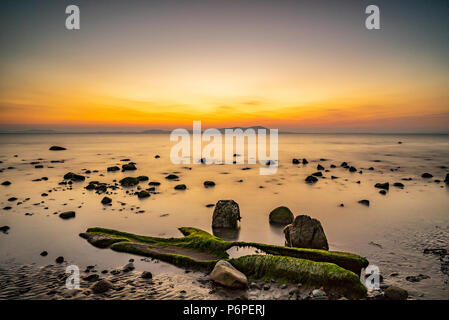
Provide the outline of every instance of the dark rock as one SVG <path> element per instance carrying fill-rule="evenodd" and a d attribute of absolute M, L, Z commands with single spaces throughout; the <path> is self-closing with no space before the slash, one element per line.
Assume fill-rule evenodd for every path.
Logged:
<path fill-rule="evenodd" d="M 339 165 L 342 167 L 347 167 L 348 165 L 348 163 L 347 162 L 343 162 Z"/>
<path fill-rule="evenodd" d="M 159 155 L 154 155 L 156 156 L 153 158 L 158 159 L 161 157 Z"/>
<path fill-rule="evenodd" d="M 90 282 L 94 282 L 99 280 L 99 275 L 97 274 L 91 274 L 85 277 L 83 277 L 83 280 Z"/>
<path fill-rule="evenodd" d="M 292 164 L 300 164 L 300 163 L 299 159 L 293 158 L 292 160 Z"/>
<path fill-rule="evenodd" d="M 76 174 L 71 172 L 70 172 L 66 174 L 65 173 L 64 178 L 65 180 L 78 181 L 84 181 L 85 179 L 85 177 L 81 175 Z"/>
<path fill-rule="evenodd" d="M 379 194 L 384 195 L 388 194 L 387 193 L 387 191 L 385 190 L 381 190 L 380 189 Z"/>
<path fill-rule="evenodd" d="M 447 173 L 444 181 L 446 184 L 449 184 L 449 173 Z"/>
<path fill-rule="evenodd" d="M 317 170 L 324 170 L 325 168 L 319 164 L 317 166 Z"/>
<path fill-rule="evenodd" d="M 104 205 L 110 204 L 112 201 L 112 199 L 106 196 L 101 200 L 101 203 Z"/>
<path fill-rule="evenodd" d="M 354 167 L 352 165 L 349 169 L 350 172 L 355 172 L 358 170 Z"/>
<path fill-rule="evenodd" d="M 176 180 L 180 178 L 178 176 L 174 174 L 169 174 L 171 175 L 167 175 L 165 178 L 165 179 L 170 180 Z"/>
<path fill-rule="evenodd" d="M 274 224 L 278 224 L 285 225 L 292 223 L 294 219 L 294 216 L 290 209 L 284 206 L 282 206 L 276 208 L 270 212 L 269 217 L 269 222 Z"/>
<path fill-rule="evenodd" d="M 303 158 L 302 160 L 302 164 L 305 164 L 303 165 L 308 164 L 308 162 L 306 158 Z"/>
<path fill-rule="evenodd" d="M 177 185 L 173 188 L 176 190 L 186 190 L 187 188 L 185 184 L 180 184 L 178 185 Z"/>
<path fill-rule="evenodd" d="M 9 181 L 5 181 L 1 183 L 4 187 L 5 186 L 11 185 L 11 182 Z"/>
<path fill-rule="evenodd" d="M 148 185 L 153 186 L 158 186 L 162 183 L 154 181 L 153 181 L 148 183 L 150 184 Z"/>
<path fill-rule="evenodd" d="M 110 166 L 112 167 L 108 167 L 107 170 L 109 172 L 119 171 L 121 169 L 117 166 Z"/>
<path fill-rule="evenodd" d="M 312 176 L 308 176 L 307 178 L 306 176 L 305 182 L 311 184 L 315 183 L 319 180 L 316 177 Z"/>
<path fill-rule="evenodd" d="M 122 165 L 122 172 L 126 171 L 130 171 L 137 170 L 136 166 L 132 163 L 130 163 Z"/>
<path fill-rule="evenodd" d="M 41 254 L 39 255 L 44 257 L 48 255 L 48 252 L 47 251 L 43 251 L 40 253 Z"/>
<path fill-rule="evenodd" d="M 75 212 L 73 211 L 69 211 L 61 213 L 59 215 L 60 218 L 65 219 L 75 218 Z"/>
<path fill-rule="evenodd" d="M 2 209 L 5 210 L 10 210 L 13 208 L 10 206 L 6 206 Z"/>
<path fill-rule="evenodd" d="M 294 223 L 287 225 L 284 229 L 285 240 L 285 245 L 291 247 L 307 248 L 328 250 L 328 242 L 321 224 L 317 219 L 314 219 L 306 215 L 300 215 L 295 218 Z"/>
<path fill-rule="evenodd" d="M 148 192 L 144 190 L 140 190 L 142 191 L 138 192 L 138 194 L 137 194 L 139 199 L 146 198 L 150 197 L 150 196 L 149 192 Z"/>
<path fill-rule="evenodd" d="M 98 294 L 104 293 L 111 289 L 113 287 L 112 283 L 107 280 L 103 279 L 101 279 L 92 286 L 91 289 L 93 293 Z"/>
<path fill-rule="evenodd" d="M 146 279 L 152 279 L 152 273 L 148 271 L 143 271 L 141 275 L 141 278 Z"/>
<path fill-rule="evenodd" d="M 312 176 L 320 177 L 324 175 L 321 174 L 323 173 L 319 171 L 314 173 L 313 172 Z"/>
<path fill-rule="evenodd" d="M 125 177 L 119 181 L 120 184 L 125 187 L 129 187 L 137 185 L 139 182 L 140 181 L 136 178 L 134 177 Z"/>
<path fill-rule="evenodd" d="M 133 271 L 135 268 L 133 263 L 131 262 L 129 263 L 123 267 L 123 271 L 126 272 Z"/>
<path fill-rule="evenodd" d="M 142 181 L 147 181 L 150 179 L 146 176 L 138 176 L 137 178 L 139 182 Z"/>
<path fill-rule="evenodd" d="M 422 274 L 418 274 L 420 275 L 412 276 L 407 276 L 405 279 L 410 282 L 420 282 L 422 280 L 431 278 L 429 276 Z"/>
<path fill-rule="evenodd" d="M 205 181 L 204 183 L 204 187 L 208 188 L 209 187 L 213 187 L 215 186 L 215 182 L 211 181 Z"/>
<path fill-rule="evenodd" d="M 363 205 L 368 206 L 370 205 L 370 201 L 368 200 L 360 200 L 357 202 Z"/>
<path fill-rule="evenodd" d="M 384 182 L 386 183 L 377 183 L 376 182 L 375 187 L 380 189 L 389 190 L 389 182 Z"/>
<path fill-rule="evenodd" d="M 60 256 L 56 258 L 55 262 L 59 264 L 63 263 L 64 261 L 64 257 Z"/>
<path fill-rule="evenodd" d="M 420 176 L 423 178 L 432 178 L 433 176 L 433 175 L 428 173 L 424 173 Z"/>
<path fill-rule="evenodd" d="M 388 300 L 406 300 L 408 296 L 408 292 L 405 290 L 401 288 L 394 286 L 390 286 L 385 290 L 384 295 L 385 299 Z"/>
<path fill-rule="evenodd" d="M 230 228 L 235 229 L 238 227 L 238 223 L 241 219 L 239 207 L 235 201 L 231 200 L 219 200 L 216 204 L 213 215 L 212 228 Z"/>
<path fill-rule="evenodd" d="M 0 227 L 0 232 L 3 232 L 4 234 L 8 234 L 8 233 L 10 229 L 10 227 L 8 226 L 4 226 Z"/>
<path fill-rule="evenodd" d="M 60 151 L 67 150 L 66 148 L 58 146 L 51 146 L 49 149 L 49 150 L 54 151 Z"/>
<path fill-rule="evenodd" d="M 404 184 L 403 184 L 399 182 L 395 182 L 393 185 L 394 187 L 403 188 L 404 188 Z"/>

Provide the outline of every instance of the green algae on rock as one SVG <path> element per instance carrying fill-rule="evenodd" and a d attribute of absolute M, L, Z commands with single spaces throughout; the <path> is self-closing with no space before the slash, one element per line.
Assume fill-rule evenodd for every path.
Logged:
<path fill-rule="evenodd" d="M 278 224 L 285 225 L 292 223 L 294 219 L 294 216 L 290 209 L 284 206 L 282 206 L 276 208 L 270 212 L 269 217 L 269 222 L 274 224 Z"/>
<path fill-rule="evenodd" d="M 210 273 L 219 260 L 226 260 L 250 278 L 286 282 L 301 283 L 305 286 L 315 287 L 324 286 L 325 288 L 352 298 L 359 298 L 364 296 L 366 291 L 355 272 L 360 273 L 360 270 L 368 265 L 368 260 L 354 254 L 313 249 L 302 249 L 238 241 L 225 241 L 202 230 L 194 228 L 184 227 L 178 228 L 184 236 L 180 238 L 163 238 L 139 235 L 103 228 L 91 228 L 79 235 L 98 248 L 110 248 L 115 251 L 124 252 L 150 257 L 185 268 L 199 269 Z M 229 260 L 227 250 L 234 246 L 243 247 L 254 247 L 269 254 L 265 255 L 251 255 Z"/>

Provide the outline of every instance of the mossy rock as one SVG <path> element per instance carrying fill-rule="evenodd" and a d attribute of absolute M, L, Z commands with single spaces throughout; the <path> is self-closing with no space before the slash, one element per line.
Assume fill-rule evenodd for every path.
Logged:
<path fill-rule="evenodd" d="M 256 243 L 226 241 L 199 229 L 186 227 L 179 228 L 184 237 L 178 238 L 163 238 L 137 235 L 104 228 L 90 228 L 80 235 L 93 245 L 102 248 L 110 248 L 115 251 L 135 254 L 155 258 L 184 268 L 197 269 L 210 272 L 219 260 L 229 261 L 232 265 L 249 277 L 257 279 L 296 283 L 300 282 L 304 285 L 312 287 L 323 286 L 327 289 L 352 298 L 359 298 L 364 296 L 366 290 L 360 282 L 359 277 L 352 271 L 343 267 L 337 263 L 349 266 L 359 271 L 368 264 L 367 260 L 354 254 L 321 250 L 292 248 Z M 235 259 L 230 259 L 226 251 L 233 246 L 244 247 L 254 247 L 271 254 L 246 256 Z"/>
<path fill-rule="evenodd" d="M 286 225 L 292 223 L 294 219 L 294 216 L 290 209 L 284 206 L 282 206 L 276 208 L 270 212 L 269 217 L 269 222 L 275 224 Z"/>

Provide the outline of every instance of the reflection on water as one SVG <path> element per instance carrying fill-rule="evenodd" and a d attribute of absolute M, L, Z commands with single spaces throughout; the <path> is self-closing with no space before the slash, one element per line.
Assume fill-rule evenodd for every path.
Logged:
<path fill-rule="evenodd" d="M 238 240 L 240 231 L 240 228 L 235 229 L 227 228 L 212 228 L 213 234 L 218 237 L 228 241 L 233 241 Z"/>
<path fill-rule="evenodd" d="M 350 251 L 366 256 L 371 263 L 379 266 L 386 282 L 403 286 L 416 298 L 448 298 L 448 276 L 442 273 L 438 257 L 422 254 L 425 248 L 449 248 L 449 217 L 447 213 L 449 202 L 449 189 L 443 182 L 449 166 L 449 137 L 425 135 L 279 135 L 279 167 L 276 175 L 266 176 L 259 175 L 258 165 L 174 165 L 169 161 L 170 143 L 168 135 L 122 134 L 66 134 L 4 135 L 0 136 L 0 181 L 10 181 L 11 185 L 2 187 L 1 208 L 11 206 L 11 210 L 0 210 L 0 226 L 10 226 L 9 235 L 0 233 L 0 262 L 49 264 L 60 254 L 70 261 L 84 266 L 94 264 L 113 267 L 124 264 L 131 256 L 93 247 L 77 236 L 89 227 L 99 226 L 141 234 L 168 237 L 180 237 L 179 226 L 190 226 L 200 228 L 212 233 L 211 223 L 213 208 L 205 206 L 221 199 L 234 199 L 239 205 L 242 218 L 237 233 L 215 235 L 231 240 L 256 241 L 284 246 L 282 228 L 270 225 L 268 219 L 269 212 L 279 206 L 288 206 L 295 215 L 307 214 L 321 221 L 331 250 Z M 84 189 L 90 180 L 112 184 L 127 176 L 148 175 L 149 180 L 127 189 L 110 190 L 108 196 L 113 200 L 110 206 L 101 205 L 103 195 Z M 63 175 L 69 171 L 87 176 L 86 182 L 75 182 L 70 186 L 59 185 Z M 120 166 L 126 157 L 136 163 L 137 170 L 125 172 L 107 172 L 107 166 Z M 404 189 L 391 187 L 385 196 L 373 184 L 386 181 L 404 183 Z M 161 182 L 149 198 L 139 199 L 133 192 L 150 187 L 148 182 Z M 313 185 L 306 184 L 303 179 L 317 171 L 318 163 L 324 167 L 323 178 Z M 76 219 L 61 220 L 56 213 L 76 210 Z M 424 274 L 431 277 L 416 283 L 407 282 L 406 276 Z M 358 169 L 352 173 L 339 166 L 344 160 Z M 307 158 L 308 164 L 292 165 L 292 158 Z M 180 181 L 166 181 L 165 176 L 176 171 Z M 48 151 L 51 144 L 67 147 L 66 151 Z M 203 184 L 205 180 L 215 181 L 215 187 L 205 188 Z M 362 199 L 370 199 L 370 207 L 362 206 L 357 202 Z M 181 183 L 187 185 L 187 190 L 174 190 L 174 186 Z M 431 173 L 433 178 L 424 180 L 421 176 L 425 172 Z M 153 264 L 150 271 L 157 273 L 158 264 Z M 44 250 L 50 253 L 45 258 L 38 254 Z"/>

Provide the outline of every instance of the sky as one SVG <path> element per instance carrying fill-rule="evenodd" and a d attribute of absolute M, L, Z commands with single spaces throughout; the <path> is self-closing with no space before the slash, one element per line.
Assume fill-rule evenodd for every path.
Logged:
<path fill-rule="evenodd" d="M 297 132 L 449 132 L 449 1 L 376 1 L 286 1 L 243 0 L 125 1 L 103 0 L 75 1 L 2 1 L 0 17 L 0 130 L 47 129 L 70 131 L 99 131 L 192 128 L 192 121 L 201 121 L 204 127 L 262 126 Z M 365 25 L 365 7 L 374 3 L 380 7 L 380 30 L 366 30 Z M 81 19 L 80 30 L 67 30 L 65 7 L 71 4 L 79 5 Z"/>

